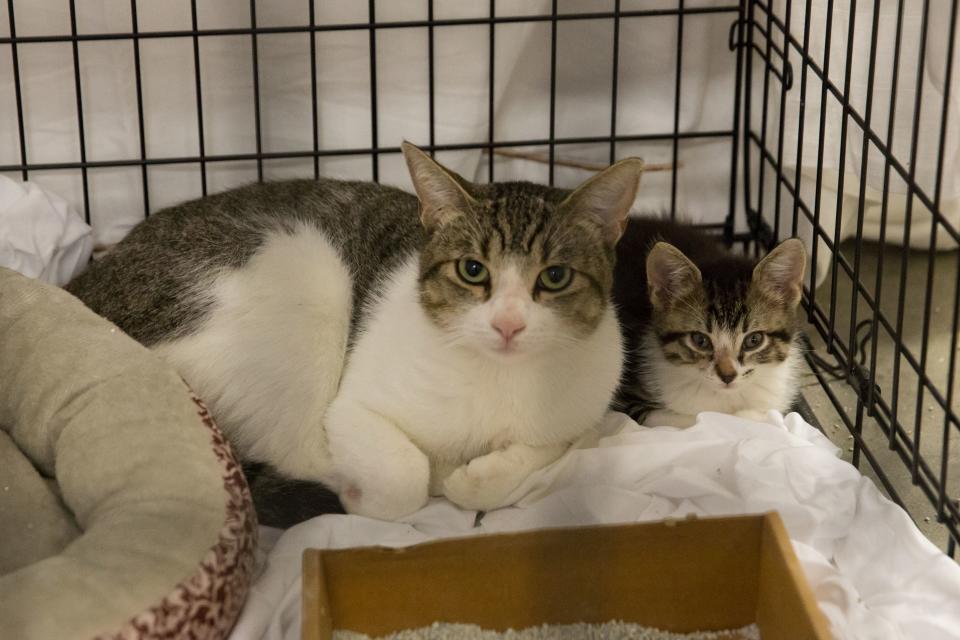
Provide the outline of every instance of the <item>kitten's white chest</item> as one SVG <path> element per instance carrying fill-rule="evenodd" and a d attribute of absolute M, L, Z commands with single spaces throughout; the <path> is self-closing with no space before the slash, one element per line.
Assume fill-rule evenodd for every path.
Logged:
<path fill-rule="evenodd" d="M 749 377 L 739 380 L 733 389 L 720 388 L 705 377 L 697 367 L 690 365 L 676 365 L 668 362 L 656 347 L 646 349 L 648 360 L 647 365 L 649 379 L 656 390 L 659 402 L 668 410 L 685 415 L 693 416 L 705 411 L 711 411 L 734 414 L 745 411 L 764 413 L 771 409 L 787 411 L 796 395 L 796 370 L 801 357 L 795 347 L 785 362 L 759 366 Z"/>

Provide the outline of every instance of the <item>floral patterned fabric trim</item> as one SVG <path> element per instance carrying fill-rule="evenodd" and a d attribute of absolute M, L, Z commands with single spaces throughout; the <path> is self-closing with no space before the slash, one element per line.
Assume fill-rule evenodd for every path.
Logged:
<path fill-rule="evenodd" d="M 95 640 L 159 640 L 163 639 L 220 640 L 228 635 L 241 611 L 253 574 L 257 541 L 257 521 L 248 487 L 241 469 L 228 443 L 200 399 L 191 393 L 202 423 L 210 432 L 214 452 L 223 472 L 224 489 L 227 495 L 226 518 L 217 543 L 208 551 L 195 572 L 179 584 L 156 605 L 128 621 L 125 626 L 115 632 L 98 636 Z"/>

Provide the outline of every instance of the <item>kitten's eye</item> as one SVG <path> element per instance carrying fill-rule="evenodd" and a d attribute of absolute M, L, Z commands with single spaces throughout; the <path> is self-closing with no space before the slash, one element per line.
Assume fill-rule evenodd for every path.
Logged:
<path fill-rule="evenodd" d="M 694 332 L 690 334 L 690 340 L 696 348 L 703 350 L 707 350 L 711 348 L 712 344 L 710 338 L 706 335 L 700 332 Z"/>
<path fill-rule="evenodd" d="M 552 291 L 558 291 L 564 289 L 570 284 L 573 274 L 571 268 L 564 266 L 550 266 L 539 273 L 538 284 L 543 288 Z"/>
<path fill-rule="evenodd" d="M 762 332 L 753 332 L 746 336 L 743 342 L 744 349 L 750 350 L 758 348 L 763 343 L 764 335 Z"/>
<path fill-rule="evenodd" d="M 478 261 L 470 259 L 460 259 L 457 264 L 458 275 L 467 283 L 473 285 L 480 285 L 489 280 L 489 273 L 487 267 Z"/>

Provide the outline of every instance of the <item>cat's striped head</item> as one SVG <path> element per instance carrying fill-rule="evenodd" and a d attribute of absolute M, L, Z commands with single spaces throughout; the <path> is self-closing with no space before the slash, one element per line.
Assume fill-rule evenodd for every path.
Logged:
<path fill-rule="evenodd" d="M 623 160 L 590 179 L 571 193 L 523 182 L 474 185 L 440 165 L 411 144 L 405 143 L 403 149 L 421 207 L 421 220 L 429 235 L 420 257 L 419 298 L 428 318 L 449 334 L 451 342 L 498 355 L 532 353 L 576 342 L 592 334 L 609 308 L 616 246 L 638 187 L 643 162 L 636 159 Z"/>
<path fill-rule="evenodd" d="M 660 241 L 648 253 L 646 265 L 648 290 L 654 311 L 652 319 L 653 329 L 665 359 L 669 362 L 695 371 L 711 389 L 734 390 L 763 375 L 766 368 L 786 363 L 796 345 L 796 309 L 801 297 L 805 257 L 804 247 L 800 240 L 790 239 L 783 242 L 758 263 L 732 255 L 717 263 L 696 265 L 672 245 Z"/>

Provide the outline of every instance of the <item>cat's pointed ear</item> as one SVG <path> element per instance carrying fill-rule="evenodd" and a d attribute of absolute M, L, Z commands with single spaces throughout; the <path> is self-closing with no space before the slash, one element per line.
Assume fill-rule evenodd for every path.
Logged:
<path fill-rule="evenodd" d="M 421 222 L 428 229 L 439 227 L 471 208 L 474 201 L 467 190 L 468 182 L 457 174 L 445 168 L 411 143 L 404 141 L 401 146 L 420 205 Z"/>
<path fill-rule="evenodd" d="M 671 300 L 682 298 L 689 294 L 697 287 L 701 285 L 702 279 L 701 273 L 697 266 L 691 261 L 679 250 L 671 244 L 664 242 L 657 242 L 647 255 L 646 268 L 649 296 L 654 307 L 661 308 L 668 307 Z"/>
<path fill-rule="evenodd" d="M 799 303 L 802 295 L 802 286 L 805 263 L 805 249 L 802 241 L 796 238 L 792 238 L 784 241 L 774 249 L 755 266 L 752 276 L 752 284 L 767 298 L 793 307 Z"/>
<path fill-rule="evenodd" d="M 603 225 L 605 240 L 613 246 L 618 241 L 627 224 L 627 216 L 636 196 L 644 166 L 643 160 L 636 158 L 627 158 L 612 165 L 589 179 L 572 192 L 564 201 L 561 206 L 573 211 L 595 216 Z"/>

